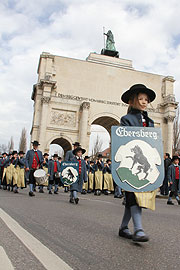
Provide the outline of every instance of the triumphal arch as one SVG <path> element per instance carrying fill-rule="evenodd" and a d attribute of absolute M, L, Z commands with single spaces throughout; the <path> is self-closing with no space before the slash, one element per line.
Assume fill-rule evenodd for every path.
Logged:
<path fill-rule="evenodd" d="M 90 53 L 86 60 L 81 60 L 58 56 L 43 52 L 40 57 L 38 68 L 38 82 L 33 86 L 32 99 L 34 102 L 34 114 L 31 133 L 31 140 L 38 140 L 40 143 L 40 148 L 43 152 L 49 150 L 50 144 L 55 143 L 61 145 L 65 152 L 71 148 L 73 142 L 79 141 L 85 149 L 89 149 L 90 128 L 92 124 L 97 124 L 103 126 L 109 133 L 112 125 L 118 125 L 121 116 L 127 113 L 127 106 L 121 102 L 120 97 L 123 91 L 124 91 L 134 84 L 138 83 L 143 84 L 156 91 L 157 97 L 155 101 L 150 105 L 148 109 L 150 117 L 155 120 L 155 125 L 162 128 L 164 149 L 165 152 L 172 153 L 173 131 L 173 122 L 177 105 L 173 91 L 174 78 L 170 76 L 166 76 L 139 71 L 133 68 L 132 62 L 133 61 L 101 54 Z"/>

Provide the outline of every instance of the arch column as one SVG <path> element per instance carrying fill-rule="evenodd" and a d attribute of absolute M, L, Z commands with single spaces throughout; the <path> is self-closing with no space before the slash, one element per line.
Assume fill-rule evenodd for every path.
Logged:
<path fill-rule="evenodd" d="M 88 144 L 89 144 L 88 140 L 89 140 L 87 136 L 88 136 L 88 125 L 89 115 L 90 103 L 88 102 L 83 102 L 80 108 L 81 112 L 80 124 L 79 137 L 79 142 L 81 143 L 82 147 L 84 147 L 88 153 Z"/>
<path fill-rule="evenodd" d="M 39 147 L 43 152 L 45 148 L 46 138 L 46 130 L 47 122 L 49 107 L 50 97 L 42 97 L 41 100 L 41 107 L 42 105 L 41 114 L 40 131 L 39 135 L 39 139 L 40 147 Z"/>
<path fill-rule="evenodd" d="M 164 151 L 170 154 L 170 156 L 172 156 L 172 152 L 173 138 L 173 128 L 174 116 L 169 116 L 165 117 L 165 120 L 167 124 L 167 132 L 166 147 L 166 151 Z"/>

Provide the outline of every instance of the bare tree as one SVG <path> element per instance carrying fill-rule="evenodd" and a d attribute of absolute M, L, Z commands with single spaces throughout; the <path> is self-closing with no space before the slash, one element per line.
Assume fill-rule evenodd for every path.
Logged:
<path fill-rule="evenodd" d="M 180 150 L 180 119 L 179 115 L 180 111 L 179 110 L 179 106 L 176 111 L 176 116 L 174 120 L 173 129 L 173 153 L 178 152 L 176 151 Z"/>
<path fill-rule="evenodd" d="M 12 135 L 8 144 L 8 151 L 11 152 L 14 150 L 14 141 Z"/>
<path fill-rule="evenodd" d="M 0 147 L 0 153 L 7 152 L 8 150 L 8 146 L 5 144 L 1 144 Z"/>
<path fill-rule="evenodd" d="M 100 135 L 97 135 L 96 140 L 92 149 L 92 156 L 96 156 L 97 154 L 98 153 L 102 151 L 102 145 L 103 143 L 99 136 Z"/>
<path fill-rule="evenodd" d="M 24 151 L 22 152 L 26 153 L 27 147 L 27 133 L 25 128 L 23 128 L 21 134 L 19 145 L 19 151 Z"/>

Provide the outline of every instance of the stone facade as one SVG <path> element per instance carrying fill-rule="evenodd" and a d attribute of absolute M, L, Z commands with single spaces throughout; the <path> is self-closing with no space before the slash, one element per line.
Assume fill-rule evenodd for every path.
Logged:
<path fill-rule="evenodd" d="M 109 132 L 112 125 L 118 125 L 121 116 L 127 113 L 127 105 L 122 103 L 120 99 L 121 94 L 132 85 L 136 83 L 141 83 L 156 91 L 157 97 L 155 101 L 149 105 L 148 111 L 151 118 L 155 121 L 155 125 L 162 128 L 164 148 L 165 152 L 172 153 L 173 129 L 173 122 L 177 105 L 174 94 L 173 87 L 174 79 L 170 76 L 165 76 L 143 72 L 134 69 L 132 65 L 132 61 L 129 60 L 91 53 L 85 61 L 58 56 L 52 55 L 48 53 L 42 53 L 40 57 L 38 69 L 38 82 L 33 86 L 32 99 L 34 102 L 34 114 L 31 133 L 31 140 L 39 140 L 41 151 L 48 151 L 51 143 L 58 143 L 64 148 L 65 152 L 70 149 L 73 141 L 80 141 L 83 147 L 89 149 L 90 128 L 92 124 L 99 124 L 106 128 Z"/>

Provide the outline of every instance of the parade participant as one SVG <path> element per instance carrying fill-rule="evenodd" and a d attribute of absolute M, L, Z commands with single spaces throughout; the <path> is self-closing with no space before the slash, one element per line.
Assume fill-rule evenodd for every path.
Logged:
<path fill-rule="evenodd" d="M 93 161 L 90 161 L 89 172 L 89 186 L 88 193 L 91 193 L 94 189 L 94 176 L 95 172 L 94 163 Z"/>
<path fill-rule="evenodd" d="M 134 85 L 122 95 L 121 100 L 127 104 L 129 104 L 128 111 L 127 115 L 122 117 L 120 123 L 121 126 L 131 126 L 150 127 L 154 127 L 154 123 L 153 120 L 149 118 L 147 112 L 145 111 L 147 107 L 148 103 L 152 102 L 155 99 L 156 95 L 154 91 L 141 84 Z M 131 239 L 138 242 L 145 242 L 149 240 L 148 236 L 145 235 L 142 225 L 142 209 L 137 202 L 136 197 L 138 193 L 130 192 L 125 191 L 125 210 L 121 225 L 119 231 L 119 236 Z M 129 222 L 132 216 L 134 228 L 134 234 L 132 235 L 128 227 Z M 143 192 L 140 194 L 146 196 L 147 192 Z"/>
<path fill-rule="evenodd" d="M 49 184 L 49 194 L 52 194 L 52 185 L 55 184 L 54 194 L 58 194 L 58 186 L 60 182 L 60 164 L 58 160 L 58 154 L 54 154 L 53 157 L 53 159 L 49 161 L 48 168 Z"/>
<path fill-rule="evenodd" d="M 5 163 L 7 159 L 7 153 L 3 152 L 5 153 L 2 153 L 2 158 L 0 160 L 0 190 L 2 187 L 1 186 L 3 183 L 3 176 Z"/>
<path fill-rule="evenodd" d="M 17 193 L 18 193 L 18 188 L 23 188 L 21 189 L 25 188 L 25 161 L 24 154 L 26 154 L 22 151 L 19 151 L 17 159 L 15 163 L 15 168 L 17 171 L 17 186 L 15 188 L 14 192 Z"/>
<path fill-rule="evenodd" d="M 90 157 L 89 156 L 85 156 L 84 160 L 86 164 L 87 173 L 87 177 L 89 174 L 89 167 L 90 169 L 89 159 Z M 87 178 L 87 182 L 84 182 L 83 184 L 83 188 L 81 193 L 84 194 L 86 194 L 88 190 L 88 176 Z"/>
<path fill-rule="evenodd" d="M 167 195 L 165 196 L 169 195 L 169 191 L 168 182 L 167 176 L 168 168 L 171 164 L 171 160 L 170 155 L 169 153 L 165 153 L 164 158 L 164 170 L 165 174 L 163 183 L 161 187 L 160 186 L 160 191 L 161 195 Z"/>
<path fill-rule="evenodd" d="M 81 192 L 82 191 L 83 183 L 86 182 L 87 182 L 87 173 L 86 164 L 84 160 L 83 161 L 82 156 L 86 151 L 86 150 L 80 147 L 77 147 L 74 151 L 73 149 L 73 154 L 75 157 L 71 160 L 74 161 L 78 161 L 79 163 L 79 172 L 78 179 L 75 183 L 70 186 L 70 203 L 74 203 L 74 200 L 77 205 L 79 201 L 78 195 L 77 197 L 77 192 Z"/>
<path fill-rule="evenodd" d="M 167 204 L 171 205 L 175 205 L 174 204 L 172 201 L 172 198 L 174 194 L 179 206 L 180 204 L 180 199 L 178 195 L 178 193 L 180 182 L 180 174 L 179 157 L 177 156 L 173 156 L 172 160 L 172 164 L 168 167 L 167 178 L 170 184 L 170 192 L 169 197 L 167 203 Z"/>
<path fill-rule="evenodd" d="M 10 152 L 5 163 L 4 169 L 3 184 L 4 182 L 3 187 L 3 189 L 7 189 L 9 192 L 11 188 L 11 191 L 13 191 L 13 181 L 12 183 L 13 171 L 14 168 L 13 163 L 12 165 L 14 159 L 13 158 L 13 154 L 11 153 Z"/>
<path fill-rule="evenodd" d="M 47 175 L 48 173 L 48 164 L 49 160 L 48 159 L 49 154 L 48 153 L 44 153 L 43 157 L 44 157 L 43 165 L 43 169 L 46 173 Z M 40 185 L 39 189 L 39 193 L 44 193 L 43 187 L 46 186 L 48 186 L 48 181 L 47 181 L 43 184 L 45 185 Z"/>
<path fill-rule="evenodd" d="M 12 165 L 11 163 L 12 169 L 12 192 L 14 189 L 14 193 L 18 193 L 17 180 L 18 182 L 18 170 L 17 166 L 18 162 L 18 155 L 17 151 L 13 151 L 12 156 L 13 156 L 12 159 Z"/>
<path fill-rule="evenodd" d="M 104 177 L 104 194 L 107 195 L 112 192 L 114 191 L 114 187 L 113 182 L 111 171 L 111 160 L 109 159 L 107 159 L 106 163 L 105 163 L 103 171 Z"/>
<path fill-rule="evenodd" d="M 33 188 L 35 184 L 36 186 L 36 181 L 34 176 L 34 172 L 42 166 L 44 160 L 43 157 L 42 153 L 39 149 L 38 151 L 38 146 L 40 145 L 38 141 L 33 141 L 32 144 L 33 144 L 33 148 L 32 150 L 28 150 L 26 156 L 26 171 L 29 171 L 29 188 L 30 186 L 29 196 L 35 196 L 34 192 L 33 194 Z"/>
<path fill-rule="evenodd" d="M 97 159 L 96 159 L 94 167 L 95 169 L 95 191 L 94 195 L 101 195 L 103 180 L 103 174 L 104 164 L 102 160 L 102 154 L 99 154 Z"/>
<path fill-rule="evenodd" d="M 81 146 L 79 142 L 74 142 L 76 143 L 73 143 L 73 150 L 69 150 L 68 152 L 67 150 L 65 157 L 65 161 L 71 161 L 74 157 L 73 151 L 74 150 L 78 147 L 80 147 Z M 65 184 L 64 188 L 64 192 L 68 192 L 69 190 L 69 186 L 66 186 Z"/>

